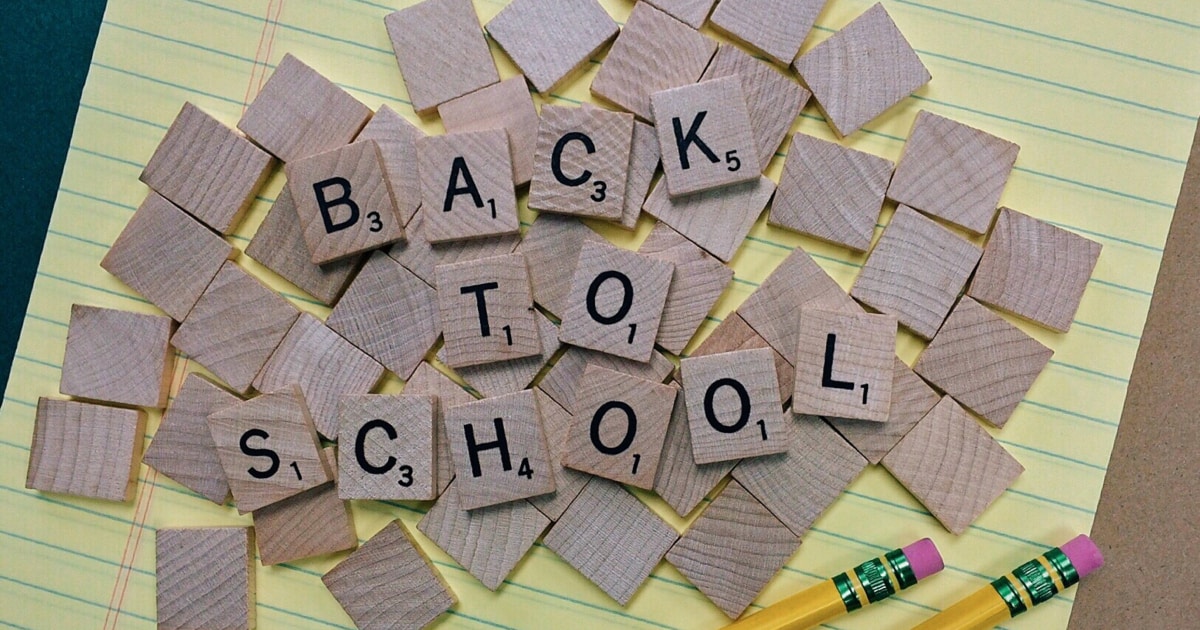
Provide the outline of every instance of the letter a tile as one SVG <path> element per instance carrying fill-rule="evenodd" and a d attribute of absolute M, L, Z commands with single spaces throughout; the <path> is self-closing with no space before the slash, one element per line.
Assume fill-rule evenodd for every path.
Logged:
<path fill-rule="evenodd" d="M 508 136 L 504 128 L 484 131 L 456 133 L 419 139 L 418 146 L 425 237 L 430 244 L 517 233 L 519 229 Z"/>

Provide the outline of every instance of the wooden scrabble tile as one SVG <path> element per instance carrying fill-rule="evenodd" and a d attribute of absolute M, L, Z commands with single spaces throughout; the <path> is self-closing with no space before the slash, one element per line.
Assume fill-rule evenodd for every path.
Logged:
<path fill-rule="evenodd" d="M 725 287 L 733 277 L 733 270 L 711 256 L 663 223 L 658 222 L 637 251 L 642 254 L 658 259 L 673 262 L 675 268 L 660 323 L 656 340 L 658 345 L 675 354 L 681 353 L 724 291 Z"/>
<path fill-rule="evenodd" d="M 643 204 L 649 192 L 656 171 L 661 161 L 661 155 L 656 132 L 653 126 L 635 119 L 631 145 L 630 159 L 627 171 L 625 191 L 621 219 L 618 225 L 628 230 L 635 228 Z"/>
<path fill-rule="evenodd" d="M 887 453 L 942 397 L 897 357 L 895 358 L 893 375 L 890 412 L 885 423 L 833 418 L 825 419 L 872 464 L 878 464 Z"/>
<path fill-rule="evenodd" d="M 141 461 L 159 472 L 218 505 L 224 505 L 229 496 L 229 488 L 207 422 L 208 415 L 241 402 L 240 398 L 228 392 L 196 373 L 188 373 L 164 417 L 150 445 L 146 449 Z"/>
<path fill-rule="evenodd" d="M 675 399 L 653 490 L 681 516 L 690 514 L 707 494 L 734 468 L 738 460 L 701 464 L 696 464 L 693 456 L 690 427 L 688 422 L 686 397 L 681 391 Z M 678 389 L 678 384 L 672 384 Z"/>
<path fill-rule="evenodd" d="M 457 599 L 407 530 L 402 521 L 396 520 L 385 527 L 346 559 L 324 575 L 322 581 L 359 629 L 366 630 L 379 630 L 403 627 L 419 628 L 425 626 L 457 603 Z"/>
<path fill-rule="evenodd" d="M 449 488 L 421 519 L 417 528 L 491 590 L 497 590 L 541 534 L 550 524 L 550 520 L 525 499 L 468 511 L 461 504 L 455 483 Z"/>
<path fill-rule="evenodd" d="M 157 616 L 158 628 L 180 630 L 195 628 L 253 629 L 256 622 L 256 604 L 254 558 L 254 530 L 244 527 L 215 527 L 176 529 L 161 528 L 156 531 Z"/>
<path fill-rule="evenodd" d="M 798 548 L 802 541 L 742 486 L 733 480 L 672 547 L 666 557 L 680 572 L 731 619 L 738 618 Z"/>
<path fill-rule="evenodd" d="M 446 411 L 452 407 L 477 400 L 458 384 L 429 364 L 422 362 L 416 369 L 406 383 L 403 391 L 404 395 L 430 395 L 437 398 L 438 403 L 435 407 L 435 418 L 436 472 L 435 479 L 437 494 L 443 493 L 455 475 L 455 471 L 444 419 Z"/>
<path fill-rule="evenodd" d="M 894 164 L 889 160 L 797 132 L 793 137 L 776 195 L 768 219 L 770 224 L 798 231 L 858 251 L 867 251 L 870 247 Z"/>
<path fill-rule="evenodd" d="M 540 312 L 534 311 L 542 352 L 538 355 L 508 360 L 487 364 L 455 368 L 455 372 L 474 389 L 485 398 L 516 392 L 527 388 L 544 366 L 548 364 L 553 356 L 561 346 L 557 336 L 557 326 Z M 439 360 L 445 361 L 445 347 L 438 354 Z"/>
<path fill-rule="evenodd" d="M 781 401 L 785 402 L 791 398 L 794 385 L 794 367 L 760 335 L 736 312 L 730 312 L 720 323 L 689 356 L 697 357 L 739 350 L 759 348 L 772 348 L 773 357 Z"/>
<path fill-rule="evenodd" d="M 952 533 L 960 536 L 1015 480 L 1024 470 L 1023 466 L 1015 459 L 953 400 L 946 396 L 883 458 L 882 464 L 894 476 Z"/>
<path fill-rule="evenodd" d="M 622 219 L 634 123 L 633 115 L 594 108 L 568 107 L 548 105 L 543 108 L 537 138 L 533 179 L 530 187 L 529 208 L 540 211 L 606 219 L 616 221 Z"/>
<path fill-rule="evenodd" d="M 593 477 L 543 539 L 543 543 L 619 603 L 625 606 L 678 537 L 674 529 L 634 496 L 614 482 Z"/>
<path fill-rule="evenodd" d="M 716 50 L 717 43 L 684 24 L 646 3 L 637 3 L 615 41 L 591 84 L 591 92 L 652 123 L 654 119 L 650 104 L 650 95 L 656 92 L 693 83 L 700 77 Z"/>
<path fill-rule="evenodd" d="M 358 542 L 349 503 L 339 498 L 337 484 L 332 481 L 254 511 L 253 519 L 256 540 L 262 565 L 268 566 L 356 548 Z M 337 464 L 333 446 L 322 448 L 325 461 L 336 472 Z"/>
<path fill-rule="evenodd" d="M 830 125 L 842 137 L 850 135 L 931 80 L 931 75 L 880 3 L 875 5 L 795 61 L 793 67 L 811 91 Z"/>
<path fill-rule="evenodd" d="M 618 25 L 596 0 L 516 0 L 501 10 L 486 26 L 487 31 L 523 72 L 539 93 L 548 94 L 566 77 L 583 65 L 620 31 Z"/>
<path fill-rule="evenodd" d="M 561 462 L 567 452 L 572 422 L 572 415 L 538 387 L 533 390 L 542 414 L 543 428 L 546 434 L 551 460 L 551 472 L 555 482 L 555 492 L 530 498 L 527 501 L 539 510 L 552 522 L 557 521 L 570 504 L 582 490 L 592 476 L 563 466 Z"/>
<path fill-rule="evenodd" d="M 435 243 L 517 233 L 519 228 L 507 133 L 502 128 L 483 131 L 458 133 L 421 138 L 418 142 L 424 213 L 424 233 L 427 241 Z"/>
<path fill-rule="evenodd" d="M 648 3 L 694 29 L 699 29 L 706 21 L 716 0 L 647 0 Z"/>
<path fill-rule="evenodd" d="M 138 457 L 141 451 L 145 427 L 145 413 L 140 410 L 116 408 L 74 401 L 56 400 L 43 397 L 39 398 L 25 486 L 29 489 L 123 502 L 131 501 L 134 495 Z"/>
<path fill-rule="evenodd" d="M 595 365 L 647 380 L 658 382 L 664 381 L 674 368 L 670 360 L 657 351 L 653 352 L 649 362 L 640 362 L 601 352 L 578 347 L 569 347 L 542 379 L 538 385 L 559 404 L 570 412 L 574 414 L 579 388 L 579 383 L 587 367 Z"/>
<path fill-rule="evenodd" d="M 93 400 L 135 406 L 162 408 L 166 406 L 175 357 L 168 343 L 175 323 L 168 317 L 74 304 L 71 310 L 59 390 L 62 394 Z"/>
<path fill-rule="evenodd" d="M 796 56 L 827 0 L 722 0 L 711 16 L 711 22 L 715 26 L 766 55 L 779 64 L 789 65 Z"/>
<path fill-rule="evenodd" d="M 963 297 L 932 341 L 918 358 L 913 368 L 919 375 L 966 407 L 997 427 L 1002 427 L 1052 356 L 1053 351 L 969 297 Z"/>
<path fill-rule="evenodd" d="M 889 420 L 897 331 L 897 321 L 895 316 L 862 312 L 854 313 L 805 307 L 801 314 L 796 355 L 793 409 L 794 413 L 883 422 Z"/>
<path fill-rule="evenodd" d="M 427 113 L 443 103 L 499 81 L 499 77 L 471 0 L 428 0 L 385 16 L 384 20 L 407 91 L 414 108 L 420 114 Z"/>
<path fill-rule="evenodd" d="M 540 355 L 542 350 L 525 257 L 517 253 L 474 261 L 440 265 L 436 269 L 439 308 L 446 361 L 452 367 L 464 367 Z"/>
<path fill-rule="evenodd" d="M 677 197 L 758 179 L 761 175 L 756 144 L 740 78 L 733 76 L 726 76 L 693 84 L 653 93 L 651 97 L 651 105 L 657 125 L 665 182 L 671 197 Z"/>
<path fill-rule="evenodd" d="M 533 174 L 534 153 L 537 140 L 539 117 L 524 77 L 517 75 L 439 105 L 438 111 L 447 133 L 455 133 L 496 129 L 503 129 L 507 132 L 513 168 L 513 184 L 519 186 L 529 182 Z"/>
<path fill-rule="evenodd" d="M 520 392 L 459 405 L 444 410 L 444 422 L 456 473 L 461 502 L 465 509 L 474 509 L 548 493 L 555 490 L 548 447 L 536 399 L 530 389 Z"/>
<path fill-rule="evenodd" d="M 208 425 L 237 508 L 242 515 L 330 481 L 333 474 L 322 458 L 317 434 L 299 386 L 294 386 L 286 390 L 264 394 L 241 403 L 221 409 L 209 416 Z"/>
<path fill-rule="evenodd" d="M 435 289 L 437 288 L 435 269 L 438 265 L 455 263 L 499 256 L 512 253 L 521 240 L 520 234 L 511 234 L 442 243 L 431 243 L 426 240 L 424 229 L 424 210 L 416 213 L 406 229 L 406 240 L 392 245 L 387 253 L 391 257 Z"/>
<path fill-rule="evenodd" d="M 671 198 L 663 181 L 657 184 L 643 205 L 644 210 L 724 262 L 730 261 L 775 191 L 775 183 L 765 177 L 760 177 L 754 181 L 678 198 Z"/>
<path fill-rule="evenodd" d="M 325 77 L 290 54 L 285 55 L 236 126 L 258 145 L 285 162 L 289 162 L 334 149 L 352 141 L 372 115 L 371 110 Z"/>
<path fill-rule="evenodd" d="M 1071 232 L 1007 208 L 1002 208 L 984 251 L 968 293 L 977 300 L 1031 320 L 1060 332 L 1069 330 L 1083 293 L 1101 252 L 1100 244 Z"/>
<path fill-rule="evenodd" d="M 560 315 L 564 313 L 566 298 L 584 241 L 605 242 L 604 238 L 574 217 L 544 213 L 538 216 L 515 250 L 526 257 L 535 302 L 552 313 Z"/>
<path fill-rule="evenodd" d="M 621 249 L 606 243 L 584 242 L 564 310 L 559 336 L 562 342 L 591 349 L 642 362 L 650 360 L 674 267 L 673 263 Z"/>
<path fill-rule="evenodd" d="M 764 347 L 698 357 L 692 356 L 681 360 L 682 382 L 687 403 L 693 458 L 698 465 L 782 452 L 789 447 L 789 430 L 779 395 L 773 352 Z"/>
<path fill-rule="evenodd" d="M 878 311 L 895 315 L 900 323 L 924 339 L 931 339 L 938 330 L 975 268 L 982 253 L 979 247 L 902 204 L 898 208 L 868 258 L 850 291 L 851 296 Z"/>
<path fill-rule="evenodd" d="M 356 141 L 374 140 L 378 145 L 381 164 L 386 179 L 392 190 L 397 215 L 402 225 L 408 225 L 421 203 L 421 194 L 418 167 L 417 140 L 425 136 L 424 132 L 386 105 L 381 105 L 369 121 L 358 134 Z"/>
<path fill-rule="evenodd" d="M 437 399 L 431 396 L 347 395 L 341 397 L 338 407 L 338 442 L 343 450 L 339 463 L 338 496 L 343 499 L 407 500 L 431 500 L 437 498 L 435 430 Z"/>
<path fill-rule="evenodd" d="M 917 115 L 887 193 L 889 198 L 950 222 L 978 235 L 987 231 L 1020 149 L 1018 145 L 988 133 L 926 111 L 921 111 Z"/>
<path fill-rule="evenodd" d="M 299 311 L 283 298 L 232 262 L 226 262 L 171 338 L 171 344 L 208 369 L 238 393 L 245 394 L 250 388 L 255 377 L 299 315 Z"/>
<path fill-rule="evenodd" d="M 375 252 L 369 259 L 326 320 L 325 324 L 403 379 L 409 376 L 436 341 L 441 331 L 435 291 L 398 263 L 381 252 Z"/>
<path fill-rule="evenodd" d="M 791 427 L 792 437 L 787 451 L 780 454 L 741 461 L 733 471 L 733 477 L 791 529 L 796 536 L 803 536 L 814 522 L 867 466 L 866 460 L 835 431 L 818 417 L 803 415 L 796 418 Z"/>
<path fill-rule="evenodd" d="M 239 134 L 190 103 L 185 103 L 138 178 L 149 187 L 219 233 L 228 234 L 234 230 L 273 166 L 273 158 Z"/>

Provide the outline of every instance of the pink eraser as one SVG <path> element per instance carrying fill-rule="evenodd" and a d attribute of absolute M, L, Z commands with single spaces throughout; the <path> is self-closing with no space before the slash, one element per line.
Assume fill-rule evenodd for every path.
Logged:
<path fill-rule="evenodd" d="M 901 550 L 907 558 L 915 576 L 918 581 L 938 572 L 944 568 L 944 562 L 935 544 L 928 538 L 924 538 L 909 545 Z"/>
<path fill-rule="evenodd" d="M 1104 559 L 1097 545 L 1086 535 L 1081 534 L 1064 544 L 1059 548 L 1070 561 L 1078 573 L 1081 579 L 1103 565 Z"/>

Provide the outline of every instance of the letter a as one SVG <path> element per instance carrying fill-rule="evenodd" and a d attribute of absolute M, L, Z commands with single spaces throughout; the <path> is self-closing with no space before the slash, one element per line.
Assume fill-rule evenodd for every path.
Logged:
<path fill-rule="evenodd" d="M 446 194 L 443 206 L 443 212 L 449 212 L 453 209 L 454 198 L 459 195 L 470 194 L 476 208 L 484 208 L 484 203 L 463 156 L 459 156 L 454 158 Z M 463 182 L 462 186 L 457 185 L 460 177 Z"/>

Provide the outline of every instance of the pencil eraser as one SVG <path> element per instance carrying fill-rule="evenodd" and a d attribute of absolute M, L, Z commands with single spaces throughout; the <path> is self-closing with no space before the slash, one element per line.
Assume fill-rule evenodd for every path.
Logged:
<path fill-rule="evenodd" d="M 909 545 L 901 550 L 907 558 L 915 576 L 916 580 L 920 581 L 931 575 L 941 571 L 944 567 L 944 562 L 934 542 L 928 538 L 924 538 Z"/>
<path fill-rule="evenodd" d="M 1067 557 L 1075 568 L 1081 579 L 1103 565 L 1104 559 L 1097 545 L 1086 535 L 1080 534 L 1059 548 Z"/>

